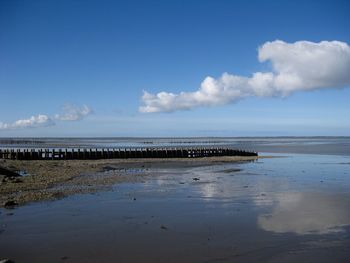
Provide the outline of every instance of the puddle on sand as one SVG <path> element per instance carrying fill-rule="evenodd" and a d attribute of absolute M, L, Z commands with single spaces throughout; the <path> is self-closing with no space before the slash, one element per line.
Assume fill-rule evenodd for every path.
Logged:
<path fill-rule="evenodd" d="M 30 175 L 26 170 L 20 170 L 15 172 L 17 173 L 21 176 L 23 177 L 27 176 L 31 176 Z"/>

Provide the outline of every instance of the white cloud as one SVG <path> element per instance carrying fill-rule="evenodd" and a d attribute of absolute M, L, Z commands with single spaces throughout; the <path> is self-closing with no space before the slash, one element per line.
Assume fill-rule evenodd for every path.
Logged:
<path fill-rule="evenodd" d="M 81 107 L 69 104 L 66 104 L 63 108 L 63 114 L 57 114 L 52 118 L 46 115 L 42 114 L 36 115 L 38 116 L 33 116 L 28 119 L 21 119 L 16 121 L 12 123 L 6 123 L 0 122 L 0 130 L 18 129 L 27 128 L 34 128 L 51 126 L 56 125 L 54 119 L 64 121 L 77 121 L 82 119 L 93 112 L 91 108 L 86 105 L 84 105 Z"/>
<path fill-rule="evenodd" d="M 14 129 L 29 128 L 33 128 L 50 126 L 55 125 L 54 121 L 49 117 L 46 115 L 38 114 L 40 115 L 30 117 L 29 119 L 21 119 L 9 124 L 0 122 L 0 130 Z"/>
<path fill-rule="evenodd" d="M 54 118 L 63 121 L 75 121 L 83 119 L 85 117 L 93 112 L 91 108 L 86 105 L 84 105 L 81 107 L 79 107 L 75 105 L 69 104 L 67 104 L 63 106 L 63 114 L 56 114 Z"/>
<path fill-rule="evenodd" d="M 260 62 L 270 61 L 272 68 L 272 72 L 259 72 L 253 73 L 251 77 L 246 77 L 224 73 L 220 78 L 216 79 L 209 76 L 205 78 L 198 90 L 193 92 L 183 92 L 176 94 L 166 92 L 162 92 L 155 94 L 151 94 L 145 91 L 142 97 L 142 102 L 145 104 L 139 108 L 140 112 L 148 113 L 155 112 L 170 112 L 180 110 L 186 110 L 202 106 L 214 106 L 232 103 L 244 98 L 253 96 L 264 97 L 278 96 L 282 97 L 287 96 L 295 91 L 310 90 L 325 88 L 338 88 L 345 87 L 350 85 L 350 46 L 346 43 L 338 41 L 324 41 L 317 43 L 306 41 L 300 41 L 293 43 L 288 43 L 279 40 L 267 42 L 259 48 L 258 57 Z"/>

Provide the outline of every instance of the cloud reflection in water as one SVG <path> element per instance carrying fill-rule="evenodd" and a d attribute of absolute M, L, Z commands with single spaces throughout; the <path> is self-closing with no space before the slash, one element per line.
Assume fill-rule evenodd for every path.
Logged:
<path fill-rule="evenodd" d="M 290 232 L 302 235 L 307 234 L 324 234 L 344 231 L 344 227 L 350 224 L 350 198 L 347 196 L 310 193 L 287 193 L 277 194 L 273 196 L 273 201 L 274 207 L 271 214 L 266 214 L 258 216 L 258 226 L 265 230 L 280 233 L 285 233 Z"/>

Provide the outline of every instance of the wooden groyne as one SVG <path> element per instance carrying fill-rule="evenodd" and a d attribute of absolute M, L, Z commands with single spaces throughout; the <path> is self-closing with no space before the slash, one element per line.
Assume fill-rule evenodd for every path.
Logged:
<path fill-rule="evenodd" d="M 138 158 L 196 158 L 201 157 L 224 156 L 257 156 L 257 152 L 252 152 L 230 148 L 203 148 L 197 147 L 199 148 L 96 148 L 92 149 L 80 148 L 76 149 L 72 148 L 68 149 L 0 149 L 0 159 L 25 160 L 71 160 L 78 159 L 82 160 L 89 159 L 115 159 Z"/>

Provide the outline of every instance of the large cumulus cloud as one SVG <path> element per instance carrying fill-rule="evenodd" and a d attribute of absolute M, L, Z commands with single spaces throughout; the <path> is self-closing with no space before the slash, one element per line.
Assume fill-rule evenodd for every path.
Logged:
<path fill-rule="evenodd" d="M 260 47 L 258 51 L 258 58 L 260 62 L 270 62 L 272 69 L 270 72 L 257 72 L 248 77 L 225 73 L 220 77 L 216 79 L 209 76 L 204 79 L 198 91 L 174 93 L 164 92 L 153 94 L 144 91 L 142 98 L 143 105 L 139 108 L 140 112 L 146 113 L 159 112 L 170 112 L 180 110 L 186 110 L 203 106 L 214 106 L 232 103 L 244 98 L 253 96 L 264 97 L 278 96 L 285 97 L 296 91 L 311 90 L 326 88 L 338 88 L 345 87 L 350 85 L 350 48 L 348 44 L 340 41 L 324 41 L 317 43 L 306 41 L 300 41 L 293 43 L 288 43 L 278 40 L 270 42 L 267 42 Z"/>

